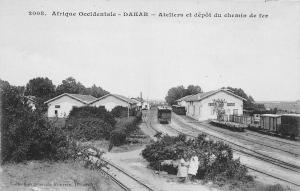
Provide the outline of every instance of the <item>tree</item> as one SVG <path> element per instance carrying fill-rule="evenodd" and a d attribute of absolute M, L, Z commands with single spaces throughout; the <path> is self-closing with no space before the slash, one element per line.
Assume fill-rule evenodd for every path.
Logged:
<path fill-rule="evenodd" d="M 12 86 L 7 82 L 0 80 L 1 106 L 1 163 L 8 162 L 18 162 L 26 160 L 41 160 L 39 159 L 55 160 L 62 159 L 68 156 L 70 149 L 70 143 L 60 128 L 57 128 L 51 125 L 43 115 L 43 113 L 37 111 L 33 111 L 26 103 L 26 98 L 19 92 L 18 87 Z"/>
<path fill-rule="evenodd" d="M 81 84 L 82 83 L 76 81 L 73 77 L 68 77 L 67 79 L 63 80 L 61 84 L 57 86 L 56 93 L 56 95 L 59 95 L 65 93 L 81 94 L 85 94 L 86 90 L 85 86 Z"/>
<path fill-rule="evenodd" d="M 214 99 L 213 102 L 213 110 L 215 114 L 216 112 L 217 116 L 217 120 L 219 121 L 223 121 L 224 120 L 223 116 L 224 118 L 225 111 L 224 106 L 226 102 L 224 99 Z"/>
<path fill-rule="evenodd" d="M 44 100 L 51 98 L 54 95 L 55 91 L 55 85 L 53 85 L 52 81 L 46 77 L 47 78 L 39 77 L 29 80 L 26 86 L 24 95 L 29 95 L 34 96 L 40 98 Z"/>
<path fill-rule="evenodd" d="M 176 104 L 176 100 L 177 100 L 185 96 L 189 95 L 193 95 L 198 93 L 202 93 L 202 90 L 200 86 L 196 85 L 197 86 L 191 85 L 189 85 L 186 89 L 185 87 L 181 85 L 182 86 L 172 87 L 172 88 L 168 90 L 167 96 L 165 98 L 166 102 L 170 105 L 172 105 Z"/>
<path fill-rule="evenodd" d="M 185 96 L 186 95 L 193 95 L 199 93 L 203 92 L 202 91 L 201 87 L 197 85 L 196 86 L 192 85 L 189 85 L 186 90 Z"/>
<path fill-rule="evenodd" d="M 170 89 L 169 90 L 166 97 L 165 98 L 166 102 L 170 105 L 172 105 L 176 104 L 176 100 L 177 100 L 182 97 L 184 97 L 186 92 L 184 86 L 176 86 L 178 87 L 173 87 Z"/>
<path fill-rule="evenodd" d="M 245 99 L 247 99 L 243 101 L 244 107 L 245 109 L 249 109 L 257 111 L 260 111 L 265 110 L 265 106 L 264 105 L 255 103 L 255 102 L 252 96 L 250 94 L 249 96 L 245 93 L 243 89 L 239 88 L 226 87 L 228 88 L 223 87 L 223 89 L 227 89 L 231 91 L 235 94 Z"/>
<path fill-rule="evenodd" d="M 105 90 L 100 87 L 98 87 L 94 84 L 92 87 L 88 88 L 87 87 L 85 93 L 93 96 L 97 98 L 101 97 L 109 93 L 109 92 Z"/>

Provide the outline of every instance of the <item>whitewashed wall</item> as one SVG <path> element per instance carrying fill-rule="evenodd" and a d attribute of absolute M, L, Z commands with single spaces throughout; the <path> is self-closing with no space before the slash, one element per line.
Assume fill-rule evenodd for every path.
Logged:
<path fill-rule="evenodd" d="M 113 96 L 110 95 L 106 97 L 91 104 L 91 106 L 95 106 L 97 107 L 101 106 L 105 106 L 106 110 L 111 111 L 114 107 L 119 106 L 128 107 L 129 104 L 128 103 Z"/>
<path fill-rule="evenodd" d="M 81 102 L 69 97 L 70 96 L 63 96 L 49 103 L 48 104 L 48 117 L 56 117 L 55 112 L 56 109 L 58 113 L 57 116 L 57 117 L 61 118 L 66 117 L 68 116 L 73 107 L 80 107 L 85 106 L 85 104 Z M 58 105 L 61 107 L 59 108 L 55 108 L 56 105 Z"/>
<path fill-rule="evenodd" d="M 232 115 L 235 108 L 236 110 L 237 108 L 237 114 L 242 116 L 243 112 L 243 101 L 225 92 L 219 92 L 215 94 L 204 99 L 200 101 L 194 102 L 189 102 L 188 105 L 187 115 L 197 120 L 202 121 L 210 119 L 216 119 L 217 117 L 216 113 L 213 110 L 213 106 L 209 106 L 209 103 L 213 103 L 214 98 L 215 99 L 224 99 L 226 102 L 224 106 L 225 111 L 227 115 Z M 227 106 L 227 103 L 233 103 L 236 105 L 232 106 Z"/>
<path fill-rule="evenodd" d="M 185 101 L 182 101 L 178 102 L 178 105 L 185 107 L 186 111 L 188 110 L 188 103 Z"/>

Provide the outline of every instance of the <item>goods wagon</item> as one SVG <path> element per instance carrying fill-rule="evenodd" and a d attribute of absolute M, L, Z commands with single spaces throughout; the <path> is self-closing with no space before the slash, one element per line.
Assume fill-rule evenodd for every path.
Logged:
<path fill-rule="evenodd" d="M 281 123 L 281 115 L 271 114 L 262 114 L 260 120 L 260 125 L 262 129 L 273 132 L 278 133 Z"/>
<path fill-rule="evenodd" d="M 186 115 L 186 110 L 184 106 L 174 105 L 172 107 L 172 111 L 177 114 L 180 115 Z"/>
<path fill-rule="evenodd" d="M 284 114 L 282 115 L 281 116 L 281 125 L 279 129 L 280 134 L 289 136 L 293 139 L 295 139 L 295 137 L 300 136 L 300 114 Z"/>
<path fill-rule="evenodd" d="M 157 117 L 159 122 L 162 123 L 170 123 L 171 121 L 171 109 L 167 107 L 165 107 L 159 106 L 157 110 Z"/>

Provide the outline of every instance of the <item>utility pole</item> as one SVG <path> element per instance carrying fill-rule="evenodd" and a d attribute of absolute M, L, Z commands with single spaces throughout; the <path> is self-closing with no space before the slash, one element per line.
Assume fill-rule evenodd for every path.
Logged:
<path fill-rule="evenodd" d="M 128 119 L 129 117 L 129 111 L 130 103 L 128 101 L 128 108 L 127 106 L 128 110 Z"/>
<path fill-rule="evenodd" d="M 140 92 L 141 105 L 141 111 L 143 108 L 143 103 L 142 92 Z"/>

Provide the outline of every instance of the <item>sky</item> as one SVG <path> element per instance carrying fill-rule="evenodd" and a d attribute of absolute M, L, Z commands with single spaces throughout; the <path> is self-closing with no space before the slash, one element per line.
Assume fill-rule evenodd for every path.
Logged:
<path fill-rule="evenodd" d="M 48 77 L 56 85 L 66 78 L 71 76 L 86 86 L 97 85 L 112 93 L 120 94 L 131 97 L 138 96 L 142 91 L 144 98 L 155 99 L 163 99 L 171 87 L 182 85 L 187 86 L 191 84 L 201 86 L 204 91 L 208 91 L 228 86 L 241 88 L 248 94 L 258 101 L 291 101 L 300 100 L 300 21 L 300 1 L 216 1 L 199 1 L 194 0 L 184 1 L 134 0 L 130 1 L 112 0 L 103 1 L 89 0 L 51 0 L 29 0 L 25 1 L 9 0 L 0 0 L 0 78 L 9 82 L 14 85 L 25 85 L 31 79 L 37 77 Z M 52 11 L 79 12 L 108 12 L 112 11 L 123 14 L 124 11 L 145 11 L 156 14 L 160 12 L 171 13 L 219 13 L 223 15 L 227 13 L 262 14 L 268 15 L 267 19 L 251 18 L 162 18 L 157 16 L 147 17 L 65 17 L 51 16 Z M 47 16 L 29 16 L 27 11 L 42 11 L 46 12 Z"/>

